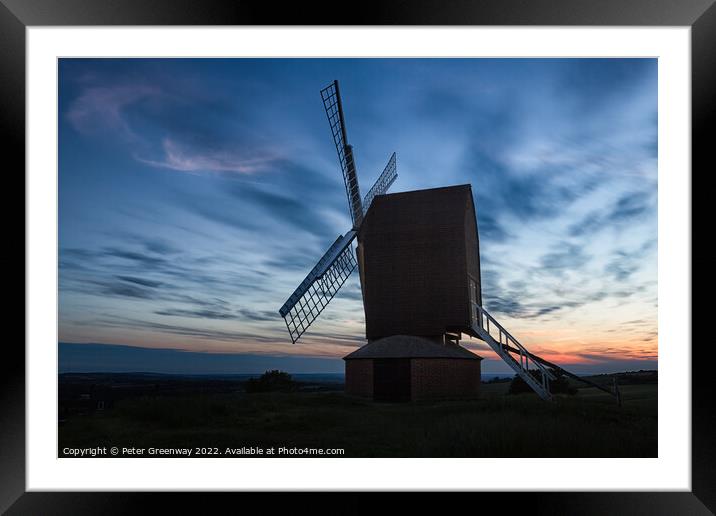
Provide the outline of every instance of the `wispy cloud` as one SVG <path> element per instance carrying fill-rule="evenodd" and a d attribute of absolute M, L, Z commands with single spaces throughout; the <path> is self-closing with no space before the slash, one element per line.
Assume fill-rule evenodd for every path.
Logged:
<path fill-rule="evenodd" d="M 252 174 L 267 168 L 278 160 L 280 156 L 267 154 L 251 157 L 243 156 L 239 153 L 225 150 L 189 149 L 179 144 L 166 136 L 162 141 L 163 156 L 157 160 L 134 156 L 138 161 L 152 166 L 185 172 L 226 172 L 244 174 Z"/>
<path fill-rule="evenodd" d="M 125 136 L 136 136 L 123 112 L 126 108 L 147 98 L 159 94 L 158 89 L 154 86 L 139 84 L 89 87 L 76 99 L 72 102 L 66 114 L 67 118 L 75 129 L 84 133 L 91 133 L 98 130 L 109 129 L 120 133 Z"/>
<path fill-rule="evenodd" d="M 202 309 L 195 309 L 193 310 L 172 308 L 154 311 L 154 314 L 163 316 L 180 317 L 187 317 L 205 319 L 237 319 L 236 315 L 228 312 Z"/>

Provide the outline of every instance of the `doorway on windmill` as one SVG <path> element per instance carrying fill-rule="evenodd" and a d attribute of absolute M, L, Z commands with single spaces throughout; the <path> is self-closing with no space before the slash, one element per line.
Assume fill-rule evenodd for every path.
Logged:
<path fill-rule="evenodd" d="M 379 401 L 409 401 L 411 398 L 411 360 L 408 358 L 385 358 L 385 359 L 373 359 L 373 390 L 374 400 Z"/>

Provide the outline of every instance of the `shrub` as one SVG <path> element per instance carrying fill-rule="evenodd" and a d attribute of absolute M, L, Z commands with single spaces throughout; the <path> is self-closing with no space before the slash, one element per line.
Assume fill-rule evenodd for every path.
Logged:
<path fill-rule="evenodd" d="M 553 370 L 552 373 L 556 376 L 556 380 L 550 380 L 549 383 L 550 392 L 554 394 L 566 394 L 573 395 L 577 393 L 577 389 L 571 385 L 565 376 Z M 528 392 L 532 393 L 534 392 L 531 388 L 519 375 L 515 375 L 508 391 L 508 394 L 518 394 Z M 529 372 L 538 382 L 541 382 L 541 372 L 536 369 L 530 369 Z"/>
<path fill-rule="evenodd" d="M 252 378 L 247 381 L 246 386 L 247 393 L 268 392 L 273 392 L 277 391 L 284 392 L 296 391 L 298 384 L 292 379 L 291 375 L 285 372 L 277 370 L 271 370 L 264 373 L 258 378 Z"/>

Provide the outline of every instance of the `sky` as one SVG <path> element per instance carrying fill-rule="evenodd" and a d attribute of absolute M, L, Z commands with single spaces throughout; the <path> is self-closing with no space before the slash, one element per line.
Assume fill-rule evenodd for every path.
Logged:
<path fill-rule="evenodd" d="M 653 59 L 61 59 L 59 63 L 59 341 L 66 343 L 106 344 L 201 353 L 230 353 L 237 373 L 282 367 L 331 372 L 342 369 L 341 358 L 364 343 L 364 317 L 357 271 L 298 344 L 292 345 L 278 309 L 339 234 L 344 234 L 351 226 L 344 184 L 318 90 L 339 79 L 349 141 L 353 147 L 362 194 L 366 194 L 395 150 L 399 175 L 390 192 L 471 183 L 480 237 L 483 305 L 531 351 L 579 373 L 657 368 L 657 61 Z M 462 344 L 482 356 L 485 373 L 510 370 L 483 342 L 466 338 Z M 148 354 L 142 370 L 162 370 L 161 354 Z"/>

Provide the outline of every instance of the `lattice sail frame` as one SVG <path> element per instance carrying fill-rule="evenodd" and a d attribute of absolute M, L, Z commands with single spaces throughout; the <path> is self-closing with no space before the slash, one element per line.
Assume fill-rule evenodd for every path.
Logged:
<path fill-rule="evenodd" d="M 346 189 L 353 226 L 352 230 L 344 235 L 339 236 L 280 309 L 279 313 L 284 319 L 292 341 L 294 344 L 321 313 L 357 266 L 352 244 L 365 213 L 376 196 L 385 194 L 397 177 L 396 154 L 392 154 L 385 168 L 362 202 L 360 194 L 352 148 L 347 142 L 346 129 L 338 83 L 336 80 L 320 92 L 337 151 Z"/>
<path fill-rule="evenodd" d="M 347 141 L 347 135 L 338 82 L 336 81 L 321 91 L 321 96 L 328 119 L 343 176 L 354 230 L 360 227 L 364 213 L 362 205 L 360 191 L 352 148 Z"/>
<path fill-rule="evenodd" d="M 363 207 L 366 213 L 375 197 L 386 193 L 397 177 L 396 154 L 394 151 L 385 168 L 373 186 L 366 195 L 363 202 Z"/>
<path fill-rule="evenodd" d="M 356 235 L 355 231 L 350 231 L 345 235 L 339 236 L 299 286 L 280 309 L 279 313 L 284 319 L 292 341 L 294 344 L 321 313 L 355 269 L 357 265 L 351 244 Z"/>

